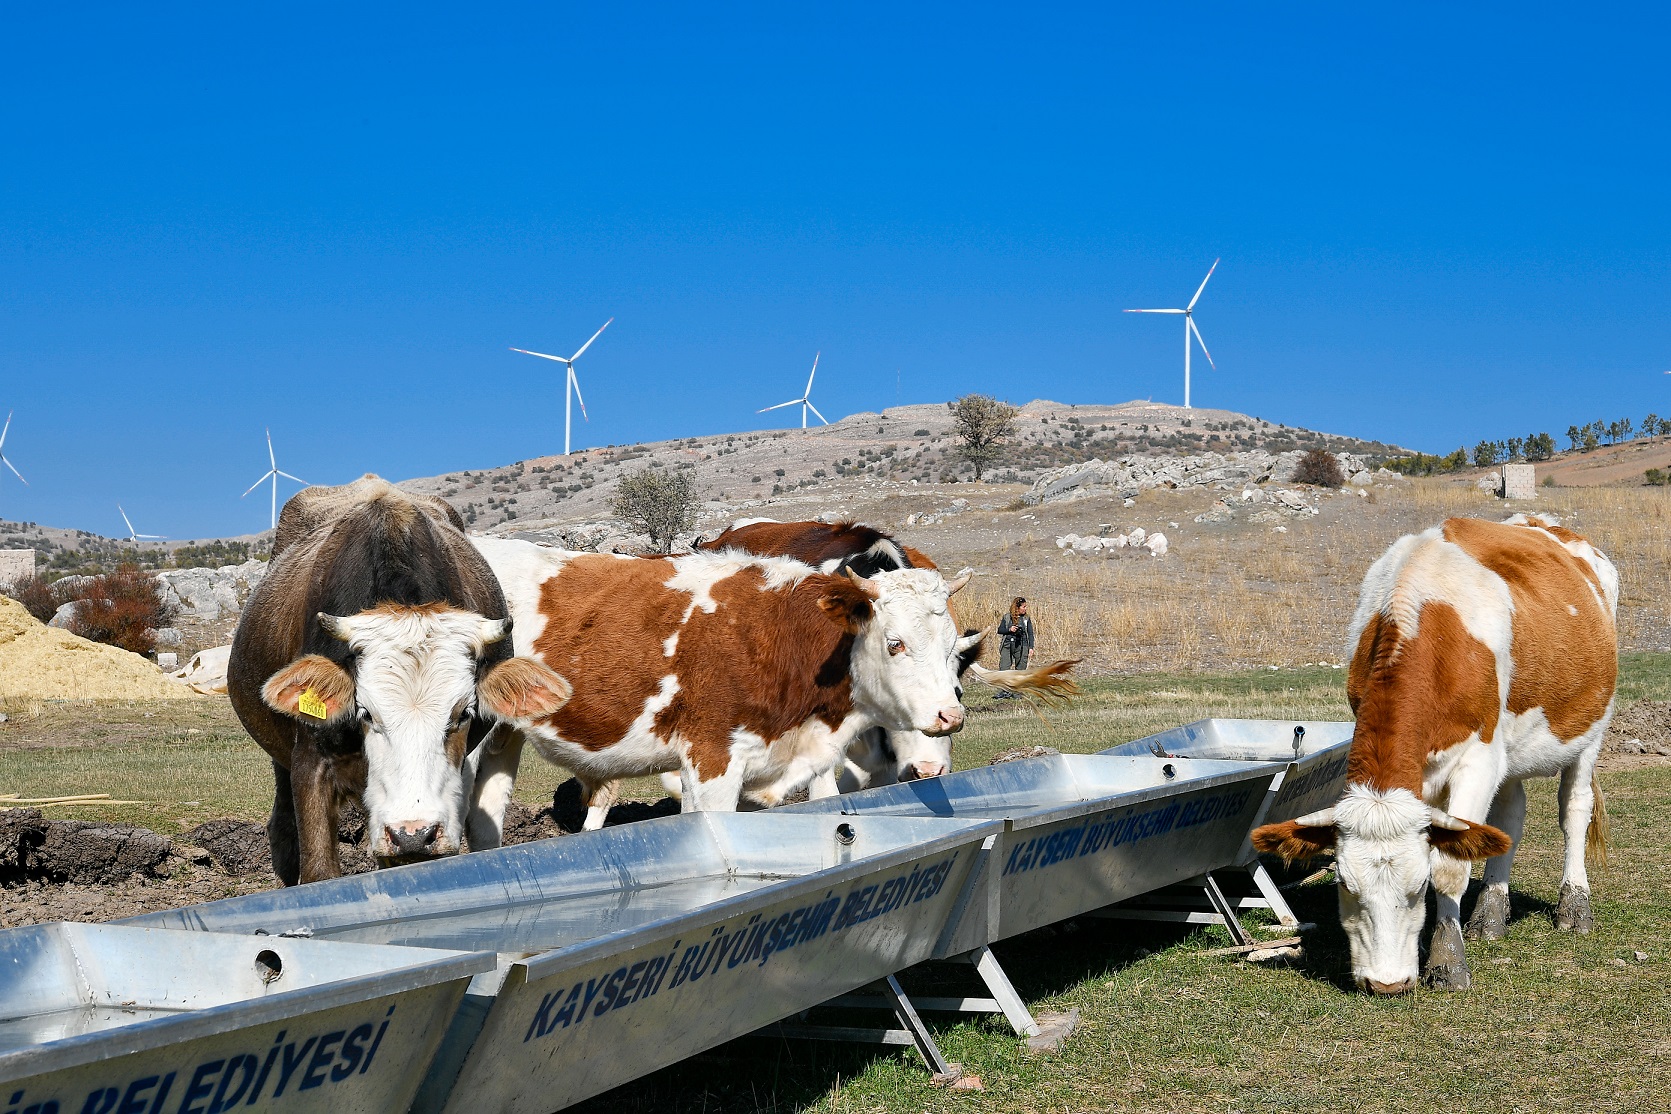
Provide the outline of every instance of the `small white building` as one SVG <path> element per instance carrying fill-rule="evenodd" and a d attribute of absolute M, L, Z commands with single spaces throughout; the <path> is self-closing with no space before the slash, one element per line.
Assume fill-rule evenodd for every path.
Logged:
<path fill-rule="evenodd" d="M 1506 499 L 1534 499 L 1536 495 L 1536 485 L 1535 466 L 1531 464 L 1507 464 L 1502 467 L 1503 483 L 1502 495 Z"/>

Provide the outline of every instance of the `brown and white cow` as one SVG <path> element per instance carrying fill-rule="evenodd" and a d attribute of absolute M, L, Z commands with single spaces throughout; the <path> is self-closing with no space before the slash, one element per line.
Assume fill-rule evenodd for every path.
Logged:
<path fill-rule="evenodd" d="M 523 730 L 545 758 L 574 772 L 592 807 L 587 827 L 602 824 L 597 791 L 621 778 L 679 770 L 685 810 L 734 810 L 742 793 L 801 786 L 838 765 L 854 737 L 873 726 L 943 735 L 960 730 L 964 716 L 955 671 L 958 653 L 979 636 L 960 640 L 946 604 L 968 576 L 948 582 L 935 570 L 907 569 L 865 576 L 824 574 L 801 562 L 729 552 L 696 553 L 665 559 L 574 553 L 511 540 L 475 538 L 503 587 L 514 618 L 516 648 L 564 674 L 575 687 L 571 702 Z"/>
<path fill-rule="evenodd" d="M 1459 914 L 1472 860 L 1486 859 L 1485 887 L 1468 927 L 1470 935 L 1496 939 L 1506 932 L 1509 873 L 1525 815 L 1524 778 L 1557 775 L 1566 851 L 1556 926 L 1584 933 L 1592 928 L 1585 854 L 1605 852 L 1605 813 L 1593 773 L 1614 704 L 1618 575 L 1609 560 L 1579 535 L 1541 519 L 1518 516 L 1502 523 L 1460 518 L 1398 541 L 1368 572 L 1351 628 L 1348 697 L 1357 715 L 1344 798 L 1332 809 L 1254 831 L 1255 847 L 1293 861 L 1335 848 L 1341 920 L 1349 941 L 1355 982 L 1379 994 L 1404 992 L 1415 986 L 1427 888 L 1435 889 L 1438 916 L 1423 977 L 1433 987 L 1462 990 L 1470 984 Z"/>
<path fill-rule="evenodd" d="M 465 757 L 500 719 L 519 720 L 556 711 L 568 696 L 568 683 L 540 663 L 510 656 L 505 600 L 488 565 L 468 542 L 456 511 L 438 498 L 409 496 L 374 475 L 340 487 L 308 487 L 287 502 L 279 522 L 272 565 L 246 605 L 233 642 L 227 673 L 229 696 L 244 727 L 274 760 L 275 801 L 268 827 L 275 873 L 286 886 L 340 875 L 336 833 L 339 801 L 361 800 L 368 814 L 372 854 L 382 866 L 458 852 L 467 832 L 473 848 L 496 846 L 502 815 L 477 816 L 470 807 L 472 773 Z"/>

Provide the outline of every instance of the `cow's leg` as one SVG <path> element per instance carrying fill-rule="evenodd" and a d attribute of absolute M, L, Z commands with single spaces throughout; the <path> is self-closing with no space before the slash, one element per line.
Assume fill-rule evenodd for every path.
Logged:
<path fill-rule="evenodd" d="M 833 768 L 822 772 L 813 778 L 808 787 L 808 799 L 818 799 L 836 796 L 839 792 L 837 768 Z"/>
<path fill-rule="evenodd" d="M 1471 985 L 1471 972 L 1467 964 L 1460 915 L 1461 900 L 1467 890 L 1472 863 L 1434 850 L 1431 854 L 1432 880 L 1436 910 L 1435 923 L 1423 976 L 1423 983 L 1434 990 L 1467 990 Z M 1453 777 L 1449 798 L 1449 812 L 1460 818 L 1480 822 L 1489 810 L 1497 785 L 1483 777 L 1469 777 L 1462 773 Z"/>
<path fill-rule="evenodd" d="M 1587 840 L 1593 837 L 1600 840 L 1599 825 L 1593 834 L 1591 829 L 1599 804 L 1595 796 L 1594 773 L 1600 746 L 1595 744 L 1562 772 L 1558 796 L 1560 822 L 1564 836 L 1565 862 L 1555 921 L 1556 928 L 1586 934 L 1594 929 L 1585 859 Z"/>
<path fill-rule="evenodd" d="M 289 770 L 274 761 L 273 766 L 275 788 L 273 809 L 267 827 L 274 874 L 284 887 L 298 884 L 300 866 L 295 807 Z"/>
<path fill-rule="evenodd" d="M 509 724 L 502 723 L 486 736 L 466 762 L 471 768 L 470 803 L 466 826 L 471 851 L 477 851 L 499 847 L 502 843 L 504 814 L 511 798 L 525 740 L 523 735 Z"/>
<path fill-rule="evenodd" d="M 1465 931 L 1466 938 L 1492 940 L 1503 938 L 1510 912 L 1509 882 L 1513 860 L 1523 831 L 1527 798 L 1521 780 L 1511 780 L 1505 782 L 1496 795 L 1486 822 L 1504 831 L 1511 838 L 1511 846 L 1505 854 L 1488 860 L 1484 872 L 1484 885 Z"/>
<path fill-rule="evenodd" d="M 329 762 L 310 744 L 301 744 L 293 749 L 289 773 L 291 793 L 294 799 L 299 841 L 299 880 L 303 883 L 338 877 L 342 874 L 337 843 L 338 810 L 332 769 Z"/>
<path fill-rule="evenodd" d="M 725 812 L 737 811 L 743 783 L 742 769 L 743 763 L 734 755 L 726 771 L 718 776 L 702 781 L 695 767 L 687 758 L 681 765 L 682 812 L 718 811 Z"/>
<path fill-rule="evenodd" d="M 587 815 L 582 827 L 582 831 L 591 831 L 600 830 L 605 824 L 610 809 L 617 801 L 620 791 L 620 784 L 619 780 L 595 781 L 576 775 L 581 787 L 584 802 L 587 807 Z"/>

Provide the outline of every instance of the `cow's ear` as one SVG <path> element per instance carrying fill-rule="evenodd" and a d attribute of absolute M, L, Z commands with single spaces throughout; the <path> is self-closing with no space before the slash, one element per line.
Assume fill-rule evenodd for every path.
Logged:
<path fill-rule="evenodd" d="M 354 707 L 355 684 L 352 677 L 336 663 L 321 655 L 306 655 L 291 663 L 268 680 L 262 688 L 262 698 L 274 710 L 308 724 L 339 723 Z"/>
<path fill-rule="evenodd" d="M 1465 826 L 1458 830 L 1436 824 L 1429 829 L 1430 844 L 1437 850 L 1453 858 L 1465 861 L 1477 861 L 1496 857 L 1507 853 L 1513 845 L 1510 836 L 1494 826 L 1459 820 L 1452 821 Z"/>
<path fill-rule="evenodd" d="M 564 706 L 572 696 L 572 686 L 566 679 L 538 661 L 525 657 L 513 657 L 496 665 L 489 670 L 478 686 L 479 707 L 489 716 L 502 720 L 533 720 L 554 714 Z"/>
<path fill-rule="evenodd" d="M 1261 853 L 1278 855 L 1287 863 L 1314 858 L 1325 854 L 1335 846 L 1336 830 L 1334 826 L 1303 826 L 1292 820 L 1266 825 L 1254 830 L 1251 835 L 1253 846 Z"/>
<path fill-rule="evenodd" d="M 818 600 L 818 605 L 828 619 L 850 633 L 857 634 L 873 615 L 872 599 L 869 594 L 847 577 L 833 576 Z"/>

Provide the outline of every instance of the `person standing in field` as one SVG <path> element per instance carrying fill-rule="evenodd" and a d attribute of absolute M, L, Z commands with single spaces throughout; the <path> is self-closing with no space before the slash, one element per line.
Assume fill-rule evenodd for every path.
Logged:
<path fill-rule="evenodd" d="M 1009 612 L 1000 622 L 998 629 L 1000 640 L 1000 669 L 1025 669 L 1035 643 L 1035 629 L 1033 621 L 1028 614 L 1028 603 L 1024 597 L 1016 596 L 1012 602 Z"/>

